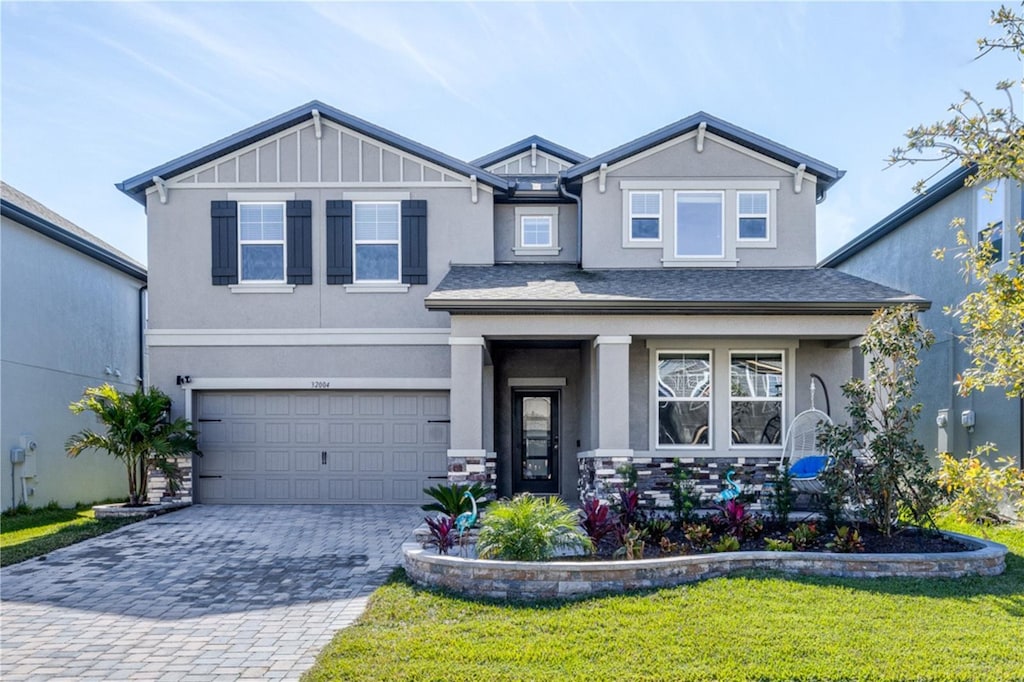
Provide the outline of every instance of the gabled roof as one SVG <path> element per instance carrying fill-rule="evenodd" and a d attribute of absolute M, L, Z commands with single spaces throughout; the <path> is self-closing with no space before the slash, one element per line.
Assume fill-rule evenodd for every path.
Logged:
<path fill-rule="evenodd" d="M 147 272 L 143 265 L 109 244 L 63 217 L 29 196 L 12 187 L 5 182 L 0 181 L 0 214 L 12 220 L 135 278 L 143 282 L 147 282 Z"/>
<path fill-rule="evenodd" d="M 818 267 L 829 268 L 837 266 L 873 244 L 947 197 L 964 187 L 964 181 L 977 170 L 974 165 L 967 167 L 962 167 L 944 178 L 856 237 L 819 262 Z"/>
<path fill-rule="evenodd" d="M 820 195 L 842 177 L 846 172 L 824 162 L 791 149 L 704 112 L 700 111 L 683 119 L 592 158 L 569 169 L 566 173 L 567 180 L 578 179 L 599 169 L 602 164 L 613 164 L 696 129 L 704 122 L 708 131 L 774 159 L 795 167 L 806 163 L 806 170 L 818 179 L 818 191 Z"/>
<path fill-rule="evenodd" d="M 535 143 L 538 150 L 575 164 L 585 161 L 588 157 L 537 135 L 533 135 L 474 160 L 470 164 L 483 168 L 531 150 Z"/>
<path fill-rule="evenodd" d="M 308 103 L 286 112 L 118 183 L 116 187 L 140 203 L 145 205 L 145 190 L 153 184 L 153 176 L 169 178 L 249 145 L 310 118 L 316 109 L 323 118 L 465 176 L 476 175 L 479 181 L 503 191 L 509 188 L 508 181 L 498 176 L 349 114 L 317 100 Z"/>
<path fill-rule="evenodd" d="M 469 313 L 584 313 L 751 314 L 869 314 L 881 306 L 909 303 L 925 309 L 931 304 L 925 299 L 835 270 L 808 268 L 703 268 L 582 270 L 571 264 L 512 264 L 488 266 L 454 266 L 425 301 L 427 309 Z"/>

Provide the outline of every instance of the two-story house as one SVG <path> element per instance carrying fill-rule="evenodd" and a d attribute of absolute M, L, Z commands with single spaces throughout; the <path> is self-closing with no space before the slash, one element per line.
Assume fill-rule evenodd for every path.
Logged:
<path fill-rule="evenodd" d="M 147 207 L 150 257 L 149 350 L 153 383 L 178 396 L 176 409 L 196 421 L 202 433 L 196 492 L 199 502 L 272 503 L 421 502 L 423 487 L 443 479 L 494 479 L 501 496 L 527 491 L 574 498 L 616 478 L 615 468 L 632 461 L 647 482 L 678 457 L 711 489 L 731 466 L 756 484 L 777 463 L 787 422 L 808 403 L 812 375 L 834 388 L 853 374 L 854 344 L 877 307 L 921 299 L 835 270 L 815 268 L 815 206 L 843 173 L 834 167 L 701 112 L 592 158 L 534 136 L 467 163 L 315 101 L 122 182 L 118 188 Z"/>
<path fill-rule="evenodd" d="M 922 357 L 918 372 L 919 387 L 915 397 L 924 407 L 916 435 L 929 452 L 950 452 L 960 457 L 981 444 L 995 443 L 1001 457 L 1024 458 L 1024 399 L 1011 399 L 998 387 L 964 396 L 958 395 L 957 376 L 972 363 L 959 338 L 965 330 L 945 309 L 956 307 L 976 286 L 958 274 L 956 230 L 951 228 L 954 220 L 962 219 L 964 232 L 975 242 L 987 239 L 993 244 L 996 270 L 1004 266 L 1010 254 L 1019 254 L 1021 246 L 1014 226 L 1024 213 L 1021 186 L 1007 179 L 968 187 L 964 183 L 975 172 L 971 166 L 952 172 L 824 259 L 821 265 L 867 278 L 898 288 L 908 288 L 927 296 L 935 305 L 922 316 L 922 322 L 936 334 L 936 342 Z M 932 256 L 933 248 L 949 248 L 949 257 L 940 262 Z"/>

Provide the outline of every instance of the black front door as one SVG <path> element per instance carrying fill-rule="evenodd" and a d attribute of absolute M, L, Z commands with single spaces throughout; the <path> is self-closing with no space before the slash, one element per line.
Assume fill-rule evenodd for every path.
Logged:
<path fill-rule="evenodd" d="M 548 390 L 515 390 L 513 394 L 512 452 L 513 456 L 513 492 L 558 493 L 559 437 L 559 392 Z"/>

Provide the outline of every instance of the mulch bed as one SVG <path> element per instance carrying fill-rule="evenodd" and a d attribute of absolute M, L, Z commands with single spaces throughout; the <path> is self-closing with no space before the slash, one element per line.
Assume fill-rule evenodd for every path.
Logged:
<path fill-rule="evenodd" d="M 935 532 L 922 531 L 916 528 L 902 528 L 887 537 L 872 527 L 863 524 L 857 528 L 864 546 L 863 554 L 900 553 L 937 553 L 970 551 L 976 548 Z M 666 553 L 657 543 L 645 542 L 644 559 L 704 553 L 692 547 L 681 531 L 674 529 L 665 536 L 675 547 Z M 754 538 L 743 539 L 740 543 L 740 551 L 766 551 L 766 539 L 787 540 L 787 533 L 797 524 L 790 524 L 784 527 L 765 522 L 763 533 Z M 824 523 L 819 521 L 816 526 L 822 533 L 810 545 L 799 551 L 818 552 L 832 552 L 826 545 L 835 538 L 835 532 L 825 528 Z M 622 555 L 615 556 L 618 545 L 613 539 L 605 538 L 595 554 L 586 558 L 592 560 L 624 559 Z M 716 542 L 722 533 L 716 532 L 715 536 Z"/>

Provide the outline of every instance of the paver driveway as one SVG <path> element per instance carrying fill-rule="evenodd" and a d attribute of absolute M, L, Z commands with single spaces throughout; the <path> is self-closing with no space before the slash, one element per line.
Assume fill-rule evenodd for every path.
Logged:
<path fill-rule="evenodd" d="M 400 561 L 400 546 L 423 516 L 416 507 L 382 506 L 221 506 L 199 505 L 130 526 L 0 571 L 2 618 L 0 629 L 0 676 L 7 682 L 25 679 L 191 680 L 298 679 L 336 630 L 351 623 L 362 611 L 368 596 Z"/>

